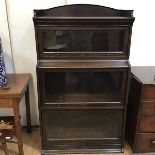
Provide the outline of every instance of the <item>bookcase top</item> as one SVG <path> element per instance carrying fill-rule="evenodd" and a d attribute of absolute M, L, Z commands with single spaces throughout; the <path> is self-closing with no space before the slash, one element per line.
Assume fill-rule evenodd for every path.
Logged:
<path fill-rule="evenodd" d="M 96 5 L 86 4 L 75 4 L 71 5 L 67 5 L 55 7 L 53 8 L 37 10 L 34 10 L 34 18 L 40 17 L 41 18 L 59 18 L 57 17 L 66 18 L 134 18 L 133 15 L 133 10 L 121 10 L 115 9 L 108 7 Z"/>

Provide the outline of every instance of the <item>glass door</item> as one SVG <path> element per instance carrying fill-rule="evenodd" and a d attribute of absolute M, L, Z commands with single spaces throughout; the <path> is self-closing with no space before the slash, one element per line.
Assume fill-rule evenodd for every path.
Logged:
<path fill-rule="evenodd" d="M 73 144 L 79 145 L 85 141 L 86 142 L 87 141 L 95 143 L 95 139 L 100 144 L 105 145 L 105 142 L 110 145 L 114 143 L 116 144 L 120 144 L 121 140 L 123 112 L 122 110 L 106 110 L 101 108 L 93 109 L 86 109 L 80 108 L 82 109 L 57 109 L 43 110 L 42 113 L 42 119 L 43 125 L 44 127 L 42 131 L 44 136 L 44 144 L 51 145 L 57 144 L 62 145 L 63 145 L 64 140 L 65 141 L 69 142 L 64 144 L 67 144 L 71 146 L 75 145 Z"/>
<path fill-rule="evenodd" d="M 65 28 L 61 27 L 63 28 L 56 28 L 50 29 L 42 28 L 38 31 L 40 40 L 39 47 L 41 54 L 40 56 L 46 58 L 55 57 L 59 58 L 60 57 L 96 57 L 103 57 L 101 56 L 112 57 L 116 56 L 119 57 L 123 57 L 127 56 L 128 40 L 128 34 L 129 29 L 125 27 L 118 27 L 92 28 L 88 27 L 88 28 L 76 28 L 69 27 Z"/>
<path fill-rule="evenodd" d="M 55 71 L 52 69 L 46 69 L 48 70 L 43 70 L 40 75 L 41 75 L 42 79 L 41 78 L 42 84 L 42 90 L 41 96 L 42 100 L 42 104 L 54 106 L 58 104 L 63 106 L 67 106 L 67 104 L 71 104 L 68 106 L 77 106 L 80 104 L 93 106 L 93 104 L 97 105 L 106 104 L 113 106 L 113 105 L 117 106 L 122 105 L 125 100 L 124 97 L 125 96 L 126 82 L 127 75 L 126 71 L 122 70 L 88 70 L 86 71 L 82 69 L 71 71 L 72 70 L 67 70 L 59 69 L 59 71 Z"/>

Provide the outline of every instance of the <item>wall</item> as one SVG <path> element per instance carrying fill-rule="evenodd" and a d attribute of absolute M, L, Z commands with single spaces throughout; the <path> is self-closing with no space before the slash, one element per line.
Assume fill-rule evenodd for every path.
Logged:
<path fill-rule="evenodd" d="M 33 15 L 33 9 L 42 9 L 66 4 L 64 0 L 43 0 L 12 0 L 10 1 L 8 0 L 7 3 L 9 19 L 11 37 L 12 45 L 13 58 L 15 69 L 15 73 L 31 73 L 33 78 L 33 80 L 30 85 L 30 92 L 31 106 L 32 124 L 34 125 L 38 124 L 38 106 L 37 101 L 36 70 L 36 66 L 37 62 L 36 53 L 35 39 L 34 28 L 32 19 Z M 4 53 L 11 53 L 10 50 L 11 49 L 7 50 L 9 45 L 9 41 L 7 25 L 5 5 L 4 0 L 0 0 L 0 6 L 1 14 L 0 14 L 3 18 L 1 19 L 0 23 L 4 21 L 6 26 L 0 27 L 0 34 L 2 34 L 3 38 L 3 45 L 5 49 Z M 20 105 L 20 112 L 22 116 L 22 120 L 21 121 L 24 126 L 25 122 L 25 113 L 24 102 L 24 98 L 23 98 Z M 8 63 L 8 61 L 4 62 L 9 65 L 6 66 L 7 70 L 7 74 L 8 73 L 13 71 L 11 69 L 13 65 Z M 11 112 L 7 110 L 3 111 L 1 109 L 0 114 L 2 115 L 4 114 L 9 115 Z"/>
<path fill-rule="evenodd" d="M 130 63 L 133 65 L 139 66 L 140 65 L 147 65 L 147 66 L 151 65 L 155 66 L 155 45 L 154 47 L 155 38 L 154 40 L 155 34 L 155 25 L 154 14 L 155 16 L 154 2 L 153 0 L 147 1 L 124 0 L 67 0 L 68 5 L 69 4 L 84 3 L 88 3 L 101 5 L 111 7 L 118 9 L 125 9 L 134 10 L 134 15 L 136 19 L 135 20 L 133 28 L 132 39 L 130 57 Z"/>
<path fill-rule="evenodd" d="M 38 113 L 36 81 L 36 74 L 35 67 L 37 62 L 36 55 L 35 41 L 34 28 L 32 19 L 33 13 L 33 9 L 39 9 L 48 8 L 56 6 L 63 5 L 67 2 L 67 4 L 82 3 L 97 4 L 112 7 L 119 9 L 131 9 L 135 10 L 134 15 L 136 18 L 133 29 L 131 49 L 130 61 L 132 65 L 155 65 L 154 56 L 155 58 L 155 48 L 154 44 L 155 28 L 154 30 L 155 24 L 154 15 L 155 13 L 153 0 L 148 3 L 147 1 L 121 0 L 89 0 L 56 0 L 30 0 L 26 0 L 28 1 L 22 0 L 7 0 L 7 4 L 9 17 L 10 30 L 11 34 L 13 59 L 12 57 L 9 43 L 8 31 L 7 24 L 4 0 L 0 0 L 0 14 L 3 18 L 0 18 L 0 36 L 2 36 L 5 55 L 6 61 L 7 73 L 13 72 L 13 67 L 12 59 L 15 66 L 15 73 L 30 72 L 33 77 L 33 81 L 30 85 L 31 108 L 32 120 L 32 124 L 38 124 Z M 23 116 L 24 116 L 25 112 L 23 107 L 24 102 L 22 99 L 20 110 Z M 22 118 L 22 123 L 25 124 L 25 117 Z"/>

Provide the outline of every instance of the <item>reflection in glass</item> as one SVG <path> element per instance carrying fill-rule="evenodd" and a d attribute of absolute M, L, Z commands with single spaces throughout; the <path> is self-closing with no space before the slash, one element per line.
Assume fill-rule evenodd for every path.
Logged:
<path fill-rule="evenodd" d="M 55 110 L 48 112 L 47 110 L 45 117 L 46 127 L 47 139 L 51 140 L 54 139 L 74 139 L 74 138 L 78 139 L 86 138 L 84 139 L 91 138 L 120 138 L 119 135 L 121 129 L 122 117 L 122 111 L 120 110 L 101 110 L 97 109 L 99 110 Z"/>
<path fill-rule="evenodd" d="M 45 86 L 45 98 L 46 102 L 52 102 L 56 103 L 67 102 L 116 102 L 121 100 L 122 84 L 122 72 L 116 71 L 118 72 L 70 72 L 66 71 L 68 72 L 45 72 L 44 74 Z"/>
<path fill-rule="evenodd" d="M 73 51 L 78 52 L 89 52 L 93 51 L 100 52 L 107 51 L 111 52 L 116 51 L 122 51 L 123 49 L 124 31 L 122 30 L 107 30 L 97 31 L 89 30 L 91 31 L 77 30 L 73 30 L 69 31 L 69 30 L 62 31 L 54 30 L 51 31 L 47 30 L 49 31 L 44 31 L 43 36 L 44 34 L 44 51 L 49 52 L 73 52 Z"/>

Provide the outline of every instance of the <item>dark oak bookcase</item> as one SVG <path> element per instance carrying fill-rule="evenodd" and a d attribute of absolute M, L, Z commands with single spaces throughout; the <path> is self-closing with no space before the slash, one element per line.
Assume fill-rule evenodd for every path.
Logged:
<path fill-rule="evenodd" d="M 122 152 L 124 143 L 124 131 L 126 115 L 126 109 L 130 68 L 129 59 L 130 43 L 132 26 L 134 19 L 132 15 L 133 10 L 118 10 L 102 6 L 83 4 L 78 4 L 74 5 L 69 5 L 43 10 L 34 10 L 34 15 L 33 19 L 35 28 L 37 55 L 37 61 L 38 97 L 39 105 L 41 132 L 41 136 L 42 154 L 63 153 L 83 153 L 116 152 Z"/>

